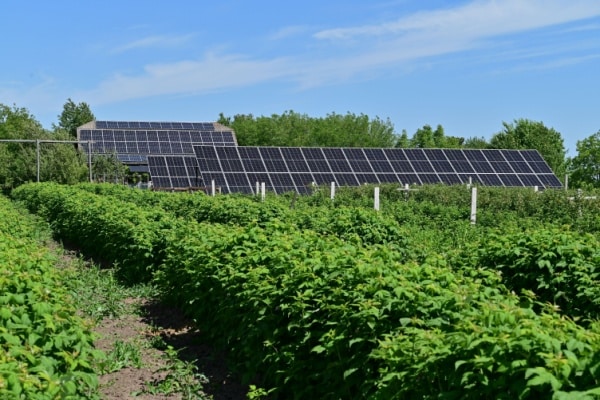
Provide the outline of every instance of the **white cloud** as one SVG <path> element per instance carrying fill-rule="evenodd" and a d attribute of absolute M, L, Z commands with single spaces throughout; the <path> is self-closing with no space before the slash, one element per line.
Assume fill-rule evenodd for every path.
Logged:
<path fill-rule="evenodd" d="M 559 25 L 600 15 L 600 0 L 475 0 L 457 7 L 420 12 L 381 24 L 323 30 L 313 35 L 319 42 L 319 48 L 323 55 L 301 54 L 286 58 L 258 59 L 245 55 L 220 55 L 210 54 L 199 60 L 185 60 L 173 63 L 158 63 L 145 66 L 140 74 L 116 74 L 102 82 L 96 89 L 80 96 L 98 104 L 151 96 L 181 94 L 199 94 L 281 80 L 296 82 L 303 88 L 343 81 L 364 74 L 376 73 L 383 68 L 398 68 L 423 58 L 481 48 L 488 49 L 494 45 L 493 39 L 530 30 Z M 190 39 L 188 35 L 179 37 L 159 36 L 145 38 L 120 47 L 120 52 L 143 47 L 176 45 Z M 552 60 L 550 54 L 544 58 L 544 65 L 557 67 L 575 62 L 583 62 L 591 58 L 570 53 L 564 61 Z M 293 26 L 276 32 L 270 39 L 283 39 L 303 32 L 305 27 Z M 536 52 L 536 45 L 529 45 L 527 51 Z M 549 48 L 546 44 L 541 46 L 545 52 Z M 286 52 L 294 51 L 291 47 Z M 558 49 L 556 55 L 561 55 Z"/>
<path fill-rule="evenodd" d="M 475 39 L 491 36 L 513 33 L 558 24 L 564 23 L 600 15 L 600 2 L 593 0 L 481 0 L 471 2 L 459 7 L 440 10 L 421 12 L 390 22 L 374 25 L 367 25 L 358 27 L 329 29 L 318 32 L 314 35 L 316 39 L 344 40 L 383 36 L 391 37 L 396 36 L 423 34 L 451 36 Z"/>
<path fill-rule="evenodd" d="M 251 85 L 292 75 L 293 71 L 289 69 L 290 64 L 284 59 L 276 59 L 264 61 L 252 60 L 239 56 L 221 56 L 209 54 L 203 60 L 195 61 L 184 61 L 168 64 L 157 64 L 149 65 L 144 68 L 144 73 L 137 76 L 117 75 L 102 82 L 98 88 L 81 96 L 91 99 L 93 103 L 102 104 L 111 102 L 143 97 L 161 95 L 208 93 L 229 88 Z"/>
<path fill-rule="evenodd" d="M 150 36 L 130 42 L 113 49 L 112 53 L 121 53 L 133 50 L 145 48 L 166 48 L 177 47 L 190 41 L 195 36 L 192 34 L 185 35 L 176 36 L 168 35 L 162 35 Z"/>
<path fill-rule="evenodd" d="M 287 38 L 301 35 L 305 33 L 311 29 L 307 26 L 303 26 L 297 25 L 295 26 L 289 26 L 282 28 L 269 36 L 269 39 L 274 40 L 282 40 Z"/>

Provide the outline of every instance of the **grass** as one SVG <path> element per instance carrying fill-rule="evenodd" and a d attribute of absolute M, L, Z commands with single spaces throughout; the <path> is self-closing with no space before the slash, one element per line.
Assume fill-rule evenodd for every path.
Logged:
<path fill-rule="evenodd" d="M 171 346 L 167 346 L 163 354 L 166 360 L 166 365 L 158 370 L 167 374 L 164 378 L 151 382 L 147 382 L 145 393 L 170 395 L 176 393 L 181 395 L 183 399 L 190 400 L 204 400 L 210 397 L 203 393 L 203 385 L 208 383 L 206 376 L 198 372 L 196 365 L 192 362 L 180 360 L 178 352 L 182 350 L 176 350 Z"/>
<path fill-rule="evenodd" d="M 156 289 L 148 284 L 129 286 L 122 284 L 117 278 L 113 269 L 102 268 L 89 261 L 74 256 L 58 246 L 55 250 L 60 261 L 60 265 L 67 277 L 65 284 L 83 316 L 89 318 L 96 324 L 100 324 L 105 319 L 117 319 L 131 314 L 138 315 L 143 314 L 140 304 L 146 299 L 156 298 Z M 143 368 L 142 353 L 145 348 L 153 348 L 162 352 L 163 365 L 154 372 L 163 378 L 145 382 L 145 388 L 141 393 L 170 395 L 179 394 L 182 399 L 204 400 L 211 398 L 203 392 L 203 385 L 209 382 L 206 376 L 198 372 L 196 365 L 191 361 L 185 361 L 179 358 L 179 351 L 166 343 L 160 334 L 160 328 L 151 327 L 155 334 L 141 336 L 132 341 L 116 340 L 103 361 L 96 368 L 99 375 L 114 373 L 126 368 Z"/>

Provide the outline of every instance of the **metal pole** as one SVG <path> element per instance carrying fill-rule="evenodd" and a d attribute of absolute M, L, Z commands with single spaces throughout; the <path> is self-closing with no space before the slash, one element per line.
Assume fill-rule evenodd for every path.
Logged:
<path fill-rule="evenodd" d="M 476 223 L 477 203 L 477 187 L 473 187 L 472 190 L 471 215 L 470 217 L 471 221 L 471 225 Z"/>
<path fill-rule="evenodd" d="M 92 140 L 88 141 L 88 162 L 89 174 L 89 178 L 90 184 L 93 180 L 92 173 Z"/>
<path fill-rule="evenodd" d="M 374 190 L 374 209 L 377 211 L 379 211 L 380 207 L 380 189 L 379 187 L 375 187 Z"/>
<path fill-rule="evenodd" d="M 36 158 L 37 176 L 37 181 L 39 184 L 40 180 L 40 141 L 38 140 L 36 140 Z"/>
<path fill-rule="evenodd" d="M 335 182 L 331 182 L 331 192 L 330 196 L 331 200 L 334 200 L 335 196 Z"/>

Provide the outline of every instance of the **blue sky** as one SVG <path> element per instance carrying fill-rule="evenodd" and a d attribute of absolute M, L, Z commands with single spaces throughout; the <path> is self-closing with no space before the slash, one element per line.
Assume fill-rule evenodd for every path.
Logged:
<path fill-rule="evenodd" d="M 472 0 L 460 1 L 374 0 L 232 1 L 82 1 L 78 0 L 34 1 L 3 1 L 0 31 L 4 39 L 0 67 L 0 104 L 27 108 L 47 129 L 56 123 L 67 98 L 88 103 L 98 120 L 215 121 L 221 112 L 230 117 L 236 114 L 271 115 L 291 110 L 314 117 L 351 112 L 389 120 L 399 133 L 405 128 L 410 135 L 425 124 L 443 126 L 447 135 L 488 138 L 502 129 L 502 122 L 523 118 L 540 121 L 560 132 L 571 155 L 575 154 L 576 142 L 600 131 L 600 0 Z"/>

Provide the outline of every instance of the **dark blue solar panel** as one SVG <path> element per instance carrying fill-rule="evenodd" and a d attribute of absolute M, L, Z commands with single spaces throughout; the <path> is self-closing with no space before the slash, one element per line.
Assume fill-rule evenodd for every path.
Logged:
<path fill-rule="evenodd" d="M 442 149 L 423 149 L 425 154 L 430 161 L 437 160 L 447 161 L 446 160 L 446 158 Z"/>
<path fill-rule="evenodd" d="M 254 158 L 250 159 L 246 159 L 242 158 L 242 163 L 245 171 L 250 172 L 266 172 L 266 168 L 261 159 L 256 159 Z"/>
<path fill-rule="evenodd" d="M 379 183 L 379 180 L 376 174 L 372 173 L 371 174 L 365 173 L 356 173 L 357 180 L 358 180 L 360 184 L 364 184 Z"/>
<path fill-rule="evenodd" d="M 529 174 L 533 173 L 527 162 L 523 161 L 512 161 L 510 164 L 512 168 L 516 173 L 523 174 Z"/>
<path fill-rule="evenodd" d="M 257 147 L 238 147 L 238 152 L 242 160 L 247 159 L 261 159 L 261 156 Z"/>
<path fill-rule="evenodd" d="M 224 173 L 216 172 L 202 172 L 202 186 L 208 188 L 212 188 L 212 182 L 214 181 L 217 192 L 218 191 L 225 194 L 230 192 L 227 186 Z"/>
<path fill-rule="evenodd" d="M 450 185 L 462 184 L 463 183 L 459 175 L 450 173 L 446 173 L 442 174 L 438 174 L 439 177 L 442 182 L 442 183 Z"/>
<path fill-rule="evenodd" d="M 407 157 L 407 159 L 413 162 L 416 161 L 424 161 L 428 160 L 423 149 L 403 149 Z"/>
<path fill-rule="evenodd" d="M 456 149 L 443 149 L 444 153 L 449 160 L 454 164 L 455 161 L 459 161 L 464 162 L 468 161 L 467 157 L 463 151 L 464 150 Z"/>
<path fill-rule="evenodd" d="M 346 157 L 350 162 L 351 164 L 357 161 L 366 161 L 367 159 L 362 149 L 358 148 L 347 148 L 343 149 L 343 151 L 346 156 Z"/>
<path fill-rule="evenodd" d="M 173 187 L 171 183 L 170 178 L 167 176 L 157 176 L 151 178 L 152 183 L 154 187 L 159 188 L 171 188 Z"/>
<path fill-rule="evenodd" d="M 421 173 L 430 173 L 435 171 L 429 162 L 430 161 L 425 161 L 415 160 L 411 163 L 416 172 Z"/>
<path fill-rule="evenodd" d="M 369 162 L 365 160 L 365 161 L 358 160 L 354 159 L 349 160 L 349 161 L 352 168 L 355 173 L 369 173 L 373 172 L 373 170 Z"/>
<path fill-rule="evenodd" d="M 516 174 L 498 174 L 499 177 L 504 184 L 505 186 L 512 187 L 520 187 L 524 186 Z"/>
<path fill-rule="evenodd" d="M 314 181 L 314 179 L 311 174 L 305 173 L 294 173 L 293 175 L 292 173 L 292 178 L 297 188 L 303 187 L 309 189 Z"/>
<path fill-rule="evenodd" d="M 489 162 L 496 173 L 512 173 L 514 172 L 509 163 L 505 161 L 492 161 L 494 162 Z"/>
<path fill-rule="evenodd" d="M 408 184 L 409 185 L 421 185 L 422 183 L 417 174 L 403 173 L 398 173 L 397 175 L 400 180 L 401 184 L 404 185 Z"/>
<path fill-rule="evenodd" d="M 502 180 L 501 181 L 497 174 L 480 174 L 478 175 L 480 179 L 482 184 L 488 186 L 504 186 L 504 184 Z"/>
<path fill-rule="evenodd" d="M 535 175 L 531 174 L 519 174 L 519 177 L 523 185 L 532 187 L 536 186 L 540 187 L 540 188 L 544 186 L 543 184 Z"/>
<path fill-rule="evenodd" d="M 286 162 L 289 171 L 292 172 L 310 172 L 310 170 L 309 166 L 305 160 L 299 160 L 287 159 Z"/>
<path fill-rule="evenodd" d="M 409 173 L 413 173 L 414 171 L 413 167 L 409 161 L 390 161 L 391 165 L 394 170 L 394 171 L 398 172 Z"/>
<path fill-rule="evenodd" d="M 538 175 L 539 179 L 543 183 L 545 187 L 556 188 L 561 188 L 562 184 L 556 176 L 552 174 L 540 174 L 542 175 Z"/>
<path fill-rule="evenodd" d="M 324 155 L 326 159 L 331 160 L 345 160 L 346 158 L 341 148 L 323 148 L 322 150 Z"/>
<path fill-rule="evenodd" d="M 494 173 L 494 170 L 489 162 L 485 161 L 471 161 L 471 163 L 473 167 L 477 173 L 483 173 L 487 174 L 488 173 Z"/>
<path fill-rule="evenodd" d="M 326 160 L 323 159 L 319 160 L 311 159 L 307 159 L 307 163 L 311 171 L 319 173 L 324 172 L 331 172 L 331 170 Z"/>
<path fill-rule="evenodd" d="M 255 189 L 257 182 L 260 186 L 264 182 L 266 187 L 272 187 L 271 181 L 268 173 L 248 173 L 247 175 L 251 186 Z"/>
<path fill-rule="evenodd" d="M 431 160 L 431 163 L 435 171 L 439 173 L 453 173 L 455 172 L 450 162 L 441 160 Z"/>
<path fill-rule="evenodd" d="M 441 182 L 440 178 L 437 174 L 423 173 L 419 175 L 424 185 L 425 184 L 437 184 Z"/>
<path fill-rule="evenodd" d="M 518 150 L 501 150 L 501 152 L 505 158 L 507 160 L 511 162 L 521 162 L 525 161 L 521 154 L 522 153 Z"/>
<path fill-rule="evenodd" d="M 332 171 L 335 172 L 352 172 L 352 169 L 349 163 L 344 159 L 329 159 L 329 167 L 330 165 Z"/>
<path fill-rule="evenodd" d="M 483 182 L 479 177 L 477 174 L 458 174 L 464 184 L 483 184 Z"/>
<path fill-rule="evenodd" d="M 247 175 L 245 173 L 241 173 L 237 172 L 238 173 L 225 173 L 225 178 L 227 182 L 229 188 L 233 191 L 240 191 L 232 188 L 249 188 L 250 186 Z"/>
<path fill-rule="evenodd" d="M 319 148 L 301 148 L 302 152 L 307 160 L 310 159 L 323 159 L 325 158 L 321 149 Z"/>
<path fill-rule="evenodd" d="M 494 150 L 496 149 L 492 150 L 484 150 L 483 153 L 488 160 L 491 161 L 503 162 L 506 161 L 500 150 Z"/>
<path fill-rule="evenodd" d="M 378 161 L 384 161 L 388 160 L 382 149 L 370 148 L 364 148 L 363 150 L 368 160 L 373 161 L 373 160 Z"/>
<path fill-rule="evenodd" d="M 314 173 L 312 174 L 316 184 L 319 185 L 328 185 L 332 182 L 336 182 L 333 174 L 329 173 Z"/>
<path fill-rule="evenodd" d="M 472 166 L 468 161 L 458 160 L 454 160 L 453 162 L 452 160 L 452 165 L 453 169 L 459 173 L 471 173 L 475 172 L 475 171 Z"/>
<path fill-rule="evenodd" d="M 406 155 L 402 149 L 384 149 L 384 152 L 389 160 L 391 161 L 395 160 L 400 161 L 406 161 L 407 159 Z"/>
<path fill-rule="evenodd" d="M 468 150 L 464 150 L 465 156 L 467 156 L 468 160 L 473 164 L 473 162 L 487 162 L 487 160 L 484 155 L 482 150 L 476 149 L 472 149 Z"/>
<path fill-rule="evenodd" d="M 393 173 L 380 173 L 376 174 L 378 179 L 381 183 L 398 183 L 400 182 L 398 177 Z"/>
<path fill-rule="evenodd" d="M 542 174 L 553 174 L 553 173 L 549 166 L 544 162 L 529 162 L 529 165 L 535 173 Z"/>
<path fill-rule="evenodd" d="M 522 150 L 521 153 L 523 157 L 526 161 L 533 162 L 545 162 L 545 161 L 537 150 Z"/>
<path fill-rule="evenodd" d="M 392 167 L 388 161 L 382 161 L 374 160 L 376 161 L 371 161 L 371 165 L 373 169 L 375 172 L 390 173 L 394 173 L 394 171 Z"/>
<path fill-rule="evenodd" d="M 266 170 L 272 172 L 287 172 L 288 170 L 286 164 L 282 158 L 278 159 L 274 159 L 264 158 L 264 165 L 266 166 Z"/>
<path fill-rule="evenodd" d="M 335 175 L 334 173 L 335 179 L 340 186 L 357 186 L 359 183 L 356 178 L 354 174 L 350 173 L 336 173 Z"/>
<path fill-rule="evenodd" d="M 303 160 L 305 159 L 300 149 L 301 148 L 286 148 L 284 147 L 280 149 L 283 156 L 286 160 Z"/>

